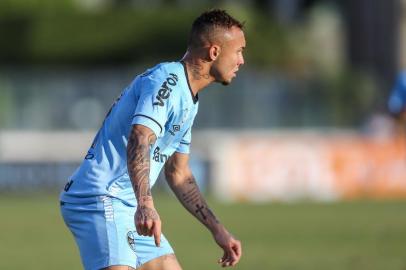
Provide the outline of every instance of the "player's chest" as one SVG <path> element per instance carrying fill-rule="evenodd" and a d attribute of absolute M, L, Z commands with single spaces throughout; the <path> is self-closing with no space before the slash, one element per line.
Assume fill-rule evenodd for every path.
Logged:
<path fill-rule="evenodd" d="M 192 125 L 197 112 L 197 107 L 185 107 L 178 111 L 178 113 L 174 113 L 172 117 L 171 116 L 165 124 L 163 136 L 159 139 L 167 145 L 173 142 L 174 143 L 180 142 L 180 141 L 188 130 L 190 129 Z"/>
<path fill-rule="evenodd" d="M 177 113 L 174 113 L 172 117 L 168 119 L 167 123 L 165 124 L 165 128 L 166 132 L 173 136 L 177 137 L 177 135 L 188 130 L 192 124 L 195 117 L 197 111 L 196 111 L 194 107 L 185 107 L 181 109 L 179 109 Z"/>

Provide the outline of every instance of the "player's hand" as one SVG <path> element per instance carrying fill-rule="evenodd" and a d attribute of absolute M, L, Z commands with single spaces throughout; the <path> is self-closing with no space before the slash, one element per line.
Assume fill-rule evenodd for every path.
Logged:
<path fill-rule="evenodd" d="M 213 235 L 216 242 L 223 250 L 224 252 L 223 257 L 217 262 L 223 267 L 233 266 L 237 264 L 239 261 L 241 257 L 242 253 L 241 242 L 233 237 L 226 229 L 222 228 L 215 233 Z"/>
<path fill-rule="evenodd" d="M 134 217 L 137 233 L 144 236 L 154 236 L 156 246 L 158 247 L 160 246 L 161 228 L 161 221 L 159 216 L 153 205 L 148 204 L 137 205 L 137 209 Z"/>

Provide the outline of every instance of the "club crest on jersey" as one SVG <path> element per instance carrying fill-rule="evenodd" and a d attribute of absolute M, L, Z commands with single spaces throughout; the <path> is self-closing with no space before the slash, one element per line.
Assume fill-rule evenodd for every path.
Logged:
<path fill-rule="evenodd" d="M 160 106 L 164 106 L 164 101 L 169 98 L 172 91 L 172 88 L 168 87 L 171 86 L 175 86 L 177 85 L 178 77 L 176 74 L 170 73 L 168 77 L 166 79 L 161 86 L 161 87 L 156 96 L 156 101 L 152 104 L 155 105 Z"/>
<path fill-rule="evenodd" d="M 137 232 L 133 231 L 129 231 L 127 234 L 127 241 L 131 249 L 135 252 L 136 252 L 135 245 L 135 233 Z"/>
<path fill-rule="evenodd" d="M 173 125 L 172 128 L 172 130 L 168 130 L 169 133 L 173 136 L 175 136 L 175 133 L 179 131 L 180 131 L 180 125 Z"/>

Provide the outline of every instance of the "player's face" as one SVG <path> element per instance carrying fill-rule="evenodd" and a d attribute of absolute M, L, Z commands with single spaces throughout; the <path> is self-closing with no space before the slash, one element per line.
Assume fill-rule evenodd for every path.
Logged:
<path fill-rule="evenodd" d="M 213 63 L 211 70 L 211 72 L 214 77 L 216 82 L 220 82 L 224 85 L 228 85 L 236 75 L 237 71 L 238 71 L 240 66 L 244 64 L 243 51 L 246 45 L 244 34 L 242 30 L 237 27 L 232 27 L 231 30 L 226 32 L 225 35 L 224 41 L 221 47 L 221 50 L 217 58 Z"/>

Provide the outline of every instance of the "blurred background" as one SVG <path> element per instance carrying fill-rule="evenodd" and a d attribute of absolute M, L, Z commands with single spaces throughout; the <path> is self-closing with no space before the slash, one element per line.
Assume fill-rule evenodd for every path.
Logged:
<path fill-rule="evenodd" d="M 191 23 L 201 12 L 210 8 L 223 8 L 245 23 L 246 40 L 245 64 L 231 86 L 213 85 L 200 94 L 200 107 L 193 131 L 191 167 L 200 185 L 223 222 L 244 241 L 246 253 L 238 269 L 406 269 L 406 216 L 406 123 L 390 115 L 387 108 L 388 100 L 400 71 L 406 67 L 406 0 L 278 0 L 232 1 L 194 0 L 1 0 L 0 5 L 0 204 L 0 253 L 6 258 L 0 262 L 0 269 L 44 268 L 81 269 L 80 260 L 73 239 L 59 216 L 58 194 L 85 155 L 111 104 L 136 75 L 159 62 L 179 60 L 184 54 Z M 216 269 L 215 260 L 221 255 L 205 230 L 182 210 L 161 179 L 154 191 L 172 243 L 185 269 Z"/>

